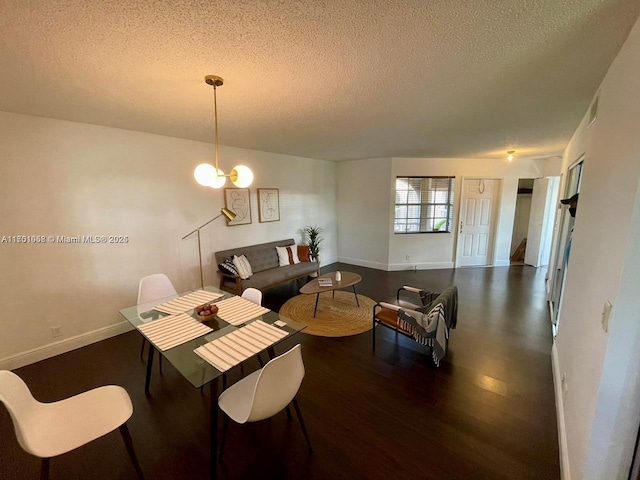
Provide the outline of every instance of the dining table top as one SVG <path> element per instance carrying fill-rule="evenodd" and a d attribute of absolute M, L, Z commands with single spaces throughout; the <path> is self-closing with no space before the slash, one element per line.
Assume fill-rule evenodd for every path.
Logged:
<path fill-rule="evenodd" d="M 234 325 L 217 316 L 203 323 L 211 329 L 204 334 L 180 344 L 162 351 L 148 333 L 150 324 L 155 321 L 166 319 L 169 315 L 155 308 L 194 292 L 185 293 L 157 299 L 147 303 L 131 306 L 120 310 L 120 314 L 148 340 L 154 345 L 157 349 L 194 387 L 198 388 L 222 376 L 224 372 L 215 367 L 194 351 L 200 347 L 239 330 L 241 328 L 260 320 L 281 330 L 288 334 L 271 345 L 274 346 L 304 329 L 306 325 L 281 316 L 276 312 L 267 309 L 260 315 L 238 325 Z M 214 303 L 229 299 L 236 296 L 212 286 L 205 286 L 203 291 L 217 293 L 220 297 L 207 303 Z M 183 313 L 200 322 L 194 309 L 188 309 Z M 257 352 L 251 358 L 262 352 Z"/>

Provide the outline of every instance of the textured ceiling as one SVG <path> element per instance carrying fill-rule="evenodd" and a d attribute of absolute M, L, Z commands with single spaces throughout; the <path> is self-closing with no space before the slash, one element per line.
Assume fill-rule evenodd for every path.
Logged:
<path fill-rule="evenodd" d="M 607 70 L 640 13 L 639 0 L 299 0 L 136 1 L 132 0 L 5 0 L 0 5 L 0 110 L 76 121 L 212 142 L 213 136 L 212 88 L 204 83 L 205 74 L 221 75 L 226 81 L 218 93 L 221 144 L 315 158 L 338 160 L 391 156 L 497 158 L 513 147 L 522 156 L 544 157 L 561 153 L 587 108 Z"/>

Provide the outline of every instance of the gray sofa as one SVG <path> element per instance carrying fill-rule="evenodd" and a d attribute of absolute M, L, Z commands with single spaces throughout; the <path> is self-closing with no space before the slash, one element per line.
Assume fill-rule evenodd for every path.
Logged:
<path fill-rule="evenodd" d="M 239 295 L 248 287 L 264 290 L 296 279 L 305 277 L 318 271 L 319 266 L 317 262 L 302 262 L 292 265 L 280 266 L 275 246 L 287 246 L 296 243 L 292 238 L 284 240 L 235 248 L 223 251 L 215 252 L 216 265 L 222 263 L 225 259 L 237 256 L 245 255 L 251 265 L 252 270 L 254 274 L 248 279 L 241 279 L 236 275 L 231 275 L 218 271 L 220 278 L 220 289 Z"/>

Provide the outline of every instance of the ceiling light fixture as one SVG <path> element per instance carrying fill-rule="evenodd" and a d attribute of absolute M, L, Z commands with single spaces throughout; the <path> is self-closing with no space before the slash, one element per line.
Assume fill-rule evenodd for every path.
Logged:
<path fill-rule="evenodd" d="M 229 174 L 225 175 L 218 165 L 218 130 L 217 107 L 217 98 L 216 93 L 218 87 L 223 85 L 223 78 L 213 75 L 209 75 L 205 76 L 205 83 L 213 86 L 214 90 L 214 109 L 215 131 L 214 135 L 215 147 L 215 167 L 209 164 L 204 163 L 197 166 L 194 171 L 194 176 L 197 182 L 201 185 L 213 188 L 221 188 L 226 183 L 226 177 L 229 177 L 235 186 L 239 188 L 245 188 L 252 184 L 253 178 L 253 173 L 249 167 L 242 165 L 238 165 L 233 168 Z"/>
<path fill-rule="evenodd" d="M 507 157 L 508 161 L 511 162 L 514 158 L 515 150 L 511 150 L 507 151 L 508 156 Z"/>

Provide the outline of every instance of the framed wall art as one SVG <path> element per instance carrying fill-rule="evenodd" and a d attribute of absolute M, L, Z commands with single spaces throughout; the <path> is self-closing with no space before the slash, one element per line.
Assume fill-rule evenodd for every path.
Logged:
<path fill-rule="evenodd" d="M 274 188 L 269 189 L 267 188 L 258 189 L 258 202 L 259 222 L 271 222 L 280 220 L 279 201 L 279 190 Z"/>
<path fill-rule="evenodd" d="M 228 222 L 228 226 L 233 226 L 247 224 L 251 224 L 250 192 L 248 188 L 224 188 L 225 198 L 225 207 L 234 212 L 236 216 L 234 220 Z"/>

